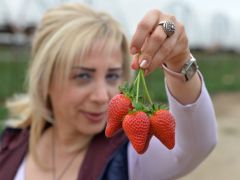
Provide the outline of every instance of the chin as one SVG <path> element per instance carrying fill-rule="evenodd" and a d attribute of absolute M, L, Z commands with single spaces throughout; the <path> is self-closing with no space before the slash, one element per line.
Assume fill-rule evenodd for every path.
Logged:
<path fill-rule="evenodd" d="M 93 136 L 100 133 L 101 131 L 102 133 L 105 129 L 105 123 L 104 125 L 92 127 L 85 128 L 84 133 L 85 134 L 89 135 L 93 135 Z"/>

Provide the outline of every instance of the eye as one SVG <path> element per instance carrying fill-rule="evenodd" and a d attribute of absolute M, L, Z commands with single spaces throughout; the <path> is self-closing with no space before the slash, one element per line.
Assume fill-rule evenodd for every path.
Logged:
<path fill-rule="evenodd" d="M 88 73 L 78 73 L 80 74 L 76 74 L 74 77 L 74 79 L 76 79 L 78 81 L 83 81 L 84 82 L 92 80 L 91 79 L 91 75 Z"/>
<path fill-rule="evenodd" d="M 110 73 L 106 75 L 106 77 L 107 81 L 111 82 L 115 82 L 119 80 L 120 78 L 121 80 L 121 74 L 115 73 Z"/>

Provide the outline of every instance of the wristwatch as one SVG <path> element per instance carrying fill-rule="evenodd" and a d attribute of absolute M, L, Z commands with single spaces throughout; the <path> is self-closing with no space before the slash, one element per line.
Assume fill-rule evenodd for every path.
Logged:
<path fill-rule="evenodd" d="M 177 78 L 185 82 L 190 80 L 194 75 L 197 71 L 198 70 L 198 66 L 195 58 L 191 55 L 191 57 L 183 66 L 180 71 L 181 72 L 175 72 L 169 69 L 166 64 L 162 64 L 162 66 L 166 73 L 167 73 L 172 76 Z"/>

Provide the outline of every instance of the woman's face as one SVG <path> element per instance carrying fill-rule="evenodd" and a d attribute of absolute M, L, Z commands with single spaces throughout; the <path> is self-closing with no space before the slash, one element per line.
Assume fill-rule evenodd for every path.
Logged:
<path fill-rule="evenodd" d="M 123 78 L 123 71 L 122 67 L 123 61 L 122 53 L 120 48 L 117 48 L 113 53 L 107 53 L 99 48 L 99 44 L 95 44 L 86 59 L 82 60 L 81 63 L 77 62 L 72 66 L 70 75 L 66 83 L 62 84 L 57 80 L 57 69 L 54 74 L 49 92 L 55 120 L 60 128 L 88 135 L 93 135 L 103 130 L 107 119 L 107 109 L 110 99 L 119 92 L 118 87 L 122 82 Z"/>

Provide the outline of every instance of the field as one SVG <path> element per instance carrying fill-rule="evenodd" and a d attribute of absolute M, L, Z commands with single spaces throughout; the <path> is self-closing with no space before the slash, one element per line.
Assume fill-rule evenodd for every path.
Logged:
<path fill-rule="evenodd" d="M 201 71 L 204 76 L 206 84 L 212 98 L 216 113 L 218 124 L 219 141 L 217 146 L 211 154 L 195 171 L 180 180 L 211 180 L 215 179 L 222 180 L 228 179 L 235 180 L 239 179 L 240 175 L 239 171 L 240 163 L 239 153 L 240 149 L 239 141 L 240 135 L 240 128 L 239 123 L 240 115 L 239 111 L 240 105 L 240 54 L 230 53 L 224 52 L 214 53 L 200 52 L 196 51 L 192 52 L 198 61 Z M 7 117 L 7 112 L 4 106 L 6 100 L 17 93 L 24 93 L 26 88 L 25 77 L 27 72 L 26 72 L 30 57 L 29 50 L 25 48 L 20 48 L 13 47 L 9 48 L 0 48 L 0 80 L 1 84 L 0 91 L 0 133 L 3 126 L 4 119 Z M 147 77 L 147 81 L 151 96 L 153 97 L 154 101 L 163 102 L 167 102 L 164 87 L 162 71 L 158 70 Z"/>
<path fill-rule="evenodd" d="M 236 91 L 240 90 L 240 79 L 239 81 L 240 73 L 240 54 L 222 52 L 218 53 L 211 53 L 197 52 L 192 52 L 198 60 L 201 72 L 203 73 L 207 87 L 211 95 L 222 92 Z M 21 93 L 25 92 L 26 88 L 25 78 L 28 64 L 30 57 L 29 48 L 9 47 L 2 47 L 0 50 L 0 80 L 1 84 L 0 91 L 0 125 L 7 116 L 7 112 L 4 106 L 6 100 L 12 96 L 17 93 Z M 163 72 L 159 69 L 147 77 L 147 83 L 150 90 L 151 95 L 155 101 L 162 102 L 166 102 L 166 96 L 164 88 L 163 77 Z"/>

